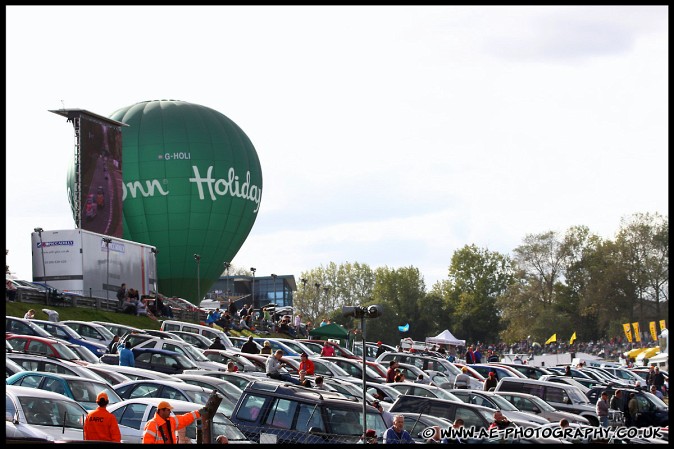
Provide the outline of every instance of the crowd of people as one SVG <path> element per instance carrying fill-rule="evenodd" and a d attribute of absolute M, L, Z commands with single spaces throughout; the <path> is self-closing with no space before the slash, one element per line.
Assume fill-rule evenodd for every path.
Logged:
<path fill-rule="evenodd" d="M 170 319 L 174 318 L 172 309 L 164 301 L 165 297 L 158 293 L 155 298 L 147 297 L 140 297 L 137 289 L 131 288 L 127 288 L 126 283 L 122 283 L 116 294 L 118 302 L 118 310 L 123 313 L 141 316 L 147 316 L 153 319 L 160 317 L 164 317 Z"/>
<path fill-rule="evenodd" d="M 274 305 L 264 307 L 258 311 L 254 310 L 252 304 L 245 304 L 239 309 L 234 301 L 230 299 L 226 308 L 221 309 L 217 308 L 208 312 L 205 322 L 209 327 L 217 326 L 221 328 L 228 334 L 230 330 L 242 331 L 246 330 L 259 333 L 268 333 L 273 332 L 286 334 L 291 338 L 304 337 L 308 337 L 308 333 L 311 329 L 311 323 L 302 323 L 302 314 L 296 314 L 292 319 L 290 315 L 284 315 L 277 311 Z"/>

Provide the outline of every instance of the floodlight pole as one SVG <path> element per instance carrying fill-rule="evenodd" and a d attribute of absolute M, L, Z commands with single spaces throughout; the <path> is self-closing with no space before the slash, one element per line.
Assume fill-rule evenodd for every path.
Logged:
<path fill-rule="evenodd" d="M 254 310 L 255 308 L 255 296 L 254 292 L 255 282 L 255 275 L 256 269 L 255 267 L 251 267 L 250 269 L 253 275 L 253 278 L 251 286 L 251 303 L 253 307 Z"/>
<path fill-rule="evenodd" d="M 231 265 L 229 262 L 224 262 L 223 264 L 225 269 L 226 275 L 226 289 L 225 294 L 226 292 L 227 299 L 229 299 L 229 269 Z"/>
<path fill-rule="evenodd" d="M 365 314 L 364 309 L 361 313 L 361 324 L 363 344 L 362 361 L 363 366 L 362 371 L 363 393 L 363 434 L 364 436 L 367 429 L 367 417 L 366 380 L 366 353 L 365 349 L 366 341 L 366 333 Z"/>
<path fill-rule="evenodd" d="M 49 300 L 49 288 L 46 279 L 46 271 L 44 255 L 44 247 L 42 237 L 43 228 L 37 227 L 33 230 L 38 233 L 40 242 L 41 254 L 42 263 L 43 267 L 43 282 L 45 285 L 46 305 L 50 305 Z"/>
<path fill-rule="evenodd" d="M 200 292 L 200 260 L 201 256 L 197 254 L 194 254 L 194 259 L 196 260 L 197 264 L 197 302 L 198 300 L 197 305 L 199 305 L 201 301 Z"/>
<path fill-rule="evenodd" d="M 102 239 L 105 244 L 106 248 L 106 283 L 105 287 L 106 295 L 106 304 L 109 300 L 109 245 L 112 241 L 111 238 L 104 238 Z"/>

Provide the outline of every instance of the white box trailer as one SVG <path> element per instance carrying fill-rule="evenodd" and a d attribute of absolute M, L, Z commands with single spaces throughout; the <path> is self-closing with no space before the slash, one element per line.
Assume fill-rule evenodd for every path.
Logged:
<path fill-rule="evenodd" d="M 87 297 L 116 299 L 116 293 L 123 282 L 127 287 L 137 289 L 140 295 L 153 294 L 157 289 L 156 247 L 79 229 L 65 230 L 33 232 L 31 238 L 33 277 L 33 282 L 45 282 L 51 286 L 63 291 L 77 293 Z"/>

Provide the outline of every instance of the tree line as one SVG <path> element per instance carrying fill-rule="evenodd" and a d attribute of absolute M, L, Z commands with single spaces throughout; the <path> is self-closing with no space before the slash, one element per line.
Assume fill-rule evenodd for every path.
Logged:
<path fill-rule="evenodd" d="M 367 321 L 367 340 L 381 340 L 393 345 L 405 337 L 422 340 L 448 329 L 457 337 L 468 342 L 513 343 L 528 339 L 544 341 L 555 332 L 559 339 L 569 338 L 575 331 L 579 342 L 623 336 L 623 323 L 639 322 L 642 329 L 647 329 L 648 322 L 668 317 L 668 217 L 655 213 L 638 213 L 622 218 L 614 239 L 603 239 L 584 226 L 574 226 L 561 233 L 552 231 L 527 235 L 511 254 L 504 254 L 471 244 L 460 248 L 451 255 L 446 279 L 439 280 L 427 291 L 422 274 L 413 266 L 397 268 L 383 267 L 373 268 L 360 262 L 328 263 L 301 273 L 294 297 L 295 311 L 316 325 L 325 317 L 353 329 L 360 328 L 360 320 L 341 317 L 341 306 L 380 304 L 385 308 L 383 316 Z M 409 324 L 409 332 L 401 333 L 397 326 Z"/>

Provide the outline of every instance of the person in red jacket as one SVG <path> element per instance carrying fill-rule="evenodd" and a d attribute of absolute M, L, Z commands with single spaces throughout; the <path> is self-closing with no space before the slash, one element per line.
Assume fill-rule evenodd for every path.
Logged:
<path fill-rule="evenodd" d="M 303 351 L 300 355 L 301 361 L 299 365 L 299 371 L 304 370 L 306 375 L 314 375 L 315 373 L 315 364 L 309 359 L 307 354 Z"/>
<path fill-rule="evenodd" d="M 96 409 L 89 412 L 85 419 L 83 427 L 83 440 L 90 440 L 107 441 L 121 443 L 121 434 L 118 423 L 114 415 L 109 412 L 106 408 L 109 402 L 108 395 L 104 392 L 100 392 L 97 397 L 96 402 L 98 406 Z"/>
<path fill-rule="evenodd" d="M 328 341 L 325 341 L 320 354 L 323 357 L 333 357 L 335 356 L 335 352 L 334 348 L 330 345 Z"/>
<path fill-rule="evenodd" d="M 146 423 L 144 430 L 142 441 L 143 444 L 176 444 L 177 440 L 175 432 L 191 424 L 196 419 L 206 413 L 204 408 L 180 415 L 171 415 L 172 406 L 166 401 L 162 401 L 157 405 L 157 410 L 154 417 Z"/>

